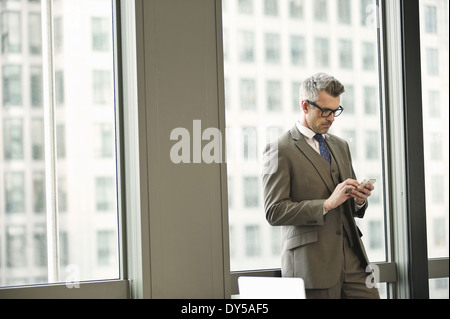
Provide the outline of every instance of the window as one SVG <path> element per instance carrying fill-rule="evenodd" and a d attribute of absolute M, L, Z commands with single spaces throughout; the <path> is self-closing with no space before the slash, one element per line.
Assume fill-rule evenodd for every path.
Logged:
<path fill-rule="evenodd" d="M 282 106 L 282 99 L 281 94 L 282 92 L 281 87 L 281 83 L 278 81 L 269 80 L 271 81 L 267 81 L 266 88 L 267 100 L 266 98 L 267 104 L 267 110 L 270 111 L 280 111 Z"/>
<path fill-rule="evenodd" d="M 245 62 L 252 62 L 254 59 L 254 36 L 252 32 L 248 31 L 240 31 L 238 35 L 238 45 L 239 51 L 238 53 L 240 61 Z"/>
<path fill-rule="evenodd" d="M 269 63 L 276 63 L 280 62 L 281 53 L 280 50 L 280 38 L 278 34 L 272 34 L 270 33 L 265 35 L 265 46 L 266 44 L 265 52 L 266 62 Z"/>
<path fill-rule="evenodd" d="M 290 17 L 293 18 L 298 19 L 302 19 L 304 15 L 303 13 L 304 11 L 304 0 L 290 0 L 289 3 L 289 9 Z"/>
<path fill-rule="evenodd" d="M 431 33 L 436 34 L 437 32 L 437 10 L 436 6 L 432 5 L 425 5 L 424 8 L 424 16 L 425 22 L 424 20 L 425 27 L 425 33 Z"/>
<path fill-rule="evenodd" d="M 110 46 L 111 41 L 110 30 L 110 21 L 106 18 L 93 17 L 91 22 L 92 24 L 92 47 L 93 51 L 107 51 L 111 49 L 111 44 Z"/>
<path fill-rule="evenodd" d="M 328 39 L 320 38 L 316 38 L 314 41 L 314 47 L 315 65 L 318 69 L 323 68 L 328 68 L 329 66 L 329 41 Z"/>
<path fill-rule="evenodd" d="M 21 13 L 16 11 L 10 11 L 2 9 L 2 11 L 0 15 L 1 19 L 2 46 L 2 53 L 20 53 L 22 49 L 22 41 L 21 34 L 22 32 Z"/>
<path fill-rule="evenodd" d="M 4 159 L 7 161 L 19 160 L 23 159 L 24 155 L 23 124 L 23 119 L 5 119 L 3 123 L 3 132 L 4 154 Z"/>
<path fill-rule="evenodd" d="M 338 0 L 338 19 L 340 23 L 345 24 L 351 24 L 352 13 L 351 2 L 350 0 Z"/>
<path fill-rule="evenodd" d="M 29 39 L 29 50 L 30 54 L 36 55 L 40 55 L 42 51 L 41 25 L 41 17 L 40 13 L 30 13 L 29 16 L 29 33 L 28 31 Z"/>
<path fill-rule="evenodd" d="M 353 66 L 353 64 L 352 41 L 350 40 L 340 40 L 339 43 L 339 54 L 340 68 L 343 69 L 351 69 Z"/>
<path fill-rule="evenodd" d="M 439 75 L 439 67 L 440 69 L 439 62 L 439 50 L 435 48 L 426 48 L 425 52 L 426 60 L 426 64 L 427 68 L 426 69 L 426 73 L 431 76 L 435 76 Z"/>
<path fill-rule="evenodd" d="M 22 65 L 2 65 L 2 77 L 3 97 L 2 99 L 3 103 L 3 107 L 12 106 L 22 106 Z"/>
<path fill-rule="evenodd" d="M 249 14 L 253 13 L 253 0 L 238 0 L 238 5 L 239 11 L 240 13 Z"/>
<path fill-rule="evenodd" d="M 362 44 L 363 50 L 362 54 L 363 54 L 362 58 L 363 68 L 365 70 L 371 71 L 375 70 L 377 62 L 376 57 L 376 47 L 374 43 L 367 42 L 363 42 Z"/>
<path fill-rule="evenodd" d="M 448 144 L 449 136 L 449 95 L 448 86 L 449 70 L 448 1 L 434 0 L 420 0 L 420 26 L 422 69 L 422 92 L 424 153 L 427 227 L 427 239 L 428 245 L 427 250 L 429 258 L 448 258 L 449 254 L 449 164 L 449 148 Z M 430 298 L 449 298 L 448 278 L 430 279 Z"/>
<path fill-rule="evenodd" d="M 30 69 L 30 92 L 31 106 L 36 107 L 40 107 L 42 106 L 43 98 L 42 94 L 43 90 L 42 83 L 42 67 L 38 66 L 31 66 Z"/>
<path fill-rule="evenodd" d="M 244 193 L 244 206 L 247 208 L 252 208 L 259 207 L 260 202 L 259 200 L 260 196 L 259 187 L 259 179 L 256 177 L 250 176 L 252 177 L 244 177 L 243 183 Z"/>
<path fill-rule="evenodd" d="M 256 107 L 256 85 L 255 80 L 251 79 L 241 79 L 240 84 L 240 105 L 243 110 L 254 110 Z"/>
<path fill-rule="evenodd" d="M 3 1 L 0 10 L 0 26 L 2 34 L 0 61 L 1 82 L 0 99 L 0 189 L 0 287 L 65 282 L 70 274 L 65 270 L 75 269 L 76 281 L 119 279 L 117 193 L 115 144 L 115 109 L 113 93 L 112 6 L 111 0 L 96 0 L 94 6 L 91 0 L 61 0 L 53 2 L 52 11 L 54 56 L 50 57 L 42 54 L 47 42 L 46 37 L 49 17 L 41 12 L 41 1 L 28 1 Z M 46 84 L 49 80 L 44 74 L 53 60 L 54 105 L 47 102 Z M 55 228 L 48 226 L 46 219 L 53 204 L 57 204 L 56 212 L 57 222 Z M 59 235 L 59 249 L 54 249 L 49 243 L 48 235 L 57 228 Z M 55 258 L 59 260 L 59 278 L 49 271 L 49 262 Z M 48 109 L 54 110 L 54 127 L 49 126 Z M 50 145 L 55 145 L 51 157 L 47 151 Z M 54 198 L 50 197 L 52 186 L 57 190 Z M 49 165 L 48 159 L 53 157 L 57 165 Z M 82 26 L 84 20 L 88 22 L 86 28 Z"/>
<path fill-rule="evenodd" d="M 291 43 L 291 63 L 294 65 L 301 66 L 305 66 L 306 62 L 306 47 L 304 37 L 300 36 L 292 36 L 290 37 Z"/>
<path fill-rule="evenodd" d="M 313 1 L 314 5 L 314 17 L 316 20 L 317 21 L 326 21 L 327 19 L 327 0 L 316 0 L 318 1 Z"/>
<path fill-rule="evenodd" d="M 278 0 L 264 0 L 264 9 L 265 15 L 270 16 L 277 16 L 278 14 Z"/>
<path fill-rule="evenodd" d="M 256 6 L 244 15 L 230 10 L 223 12 L 223 30 L 230 42 L 225 43 L 228 58 L 224 61 L 224 76 L 226 80 L 226 112 L 229 191 L 232 197 L 232 203 L 229 207 L 231 271 L 279 268 L 281 263 L 281 229 L 269 226 L 265 218 L 261 183 L 262 153 L 267 142 L 278 137 L 293 127 L 299 116 L 299 87 L 305 77 L 321 71 L 335 75 L 347 88 L 340 100 L 345 111 L 333 124 L 333 133 L 347 140 L 351 149 L 354 168 L 359 179 L 377 177 L 376 190 L 370 204 L 367 218 L 358 221 L 369 257 L 373 261 L 386 261 L 384 228 L 383 159 L 381 150 L 382 132 L 379 109 L 378 38 L 377 29 L 370 23 L 376 1 L 346 0 L 342 1 L 278 0 L 278 13 L 268 18 L 263 6 L 271 1 L 263 1 L 257 8 L 256 1 L 238 1 L 239 4 L 252 3 Z M 303 19 L 308 21 L 308 27 L 303 26 Z M 231 45 L 231 39 L 236 39 L 236 46 Z M 244 132 L 244 137 L 237 134 L 240 130 Z"/>

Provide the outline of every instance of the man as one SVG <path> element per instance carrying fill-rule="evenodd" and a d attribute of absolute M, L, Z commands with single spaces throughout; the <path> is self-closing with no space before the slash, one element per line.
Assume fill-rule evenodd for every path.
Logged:
<path fill-rule="evenodd" d="M 369 263 L 360 236 L 362 236 L 353 217 L 363 218 L 368 205 L 367 199 L 375 187 L 369 183 L 363 188 L 356 179 L 351 160 L 349 146 L 343 139 L 327 133 L 337 117 L 342 113 L 343 109 L 340 105 L 340 96 L 344 91 L 343 85 L 332 76 L 322 73 L 318 73 L 305 80 L 300 89 L 301 118 L 291 130 L 280 137 L 277 142 L 268 145 L 265 152 L 265 158 L 270 160 L 270 168 L 263 172 L 264 203 L 267 221 L 274 226 L 282 226 L 283 251 L 282 256 L 282 275 L 286 277 L 302 277 L 305 282 L 307 298 L 379 298 L 378 290 L 365 283 L 370 274 L 364 272 Z"/>

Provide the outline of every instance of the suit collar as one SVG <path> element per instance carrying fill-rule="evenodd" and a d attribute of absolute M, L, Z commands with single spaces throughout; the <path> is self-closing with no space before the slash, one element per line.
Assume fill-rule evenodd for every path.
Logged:
<path fill-rule="evenodd" d="M 329 166 L 322 163 L 320 155 L 306 142 L 305 138 L 296 125 L 290 130 L 292 139 L 295 141 L 295 144 L 300 151 L 309 159 L 312 164 L 316 169 L 323 180 L 331 192 L 333 192 L 335 188 L 335 185 L 332 179 Z M 324 134 L 326 142 L 330 151 L 331 152 L 338 167 L 340 174 L 341 178 L 347 178 L 351 176 L 351 172 L 349 172 L 347 168 L 348 164 L 343 162 L 343 157 L 341 148 L 340 148 L 335 136 L 328 134 Z"/>

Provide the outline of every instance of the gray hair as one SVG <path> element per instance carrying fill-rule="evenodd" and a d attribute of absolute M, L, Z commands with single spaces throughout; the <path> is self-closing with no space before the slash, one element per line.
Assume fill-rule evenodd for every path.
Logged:
<path fill-rule="evenodd" d="M 305 100 L 309 100 L 313 102 L 317 101 L 319 98 L 318 96 L 320 91 L 324 91 L 330 95 L 334 97 L 338 97 L 345 92 L 345 88 L 337 79 L 330 75 L 323 73 L 317 73 L 304 80 L 300 88 L 300 101 Z"/>

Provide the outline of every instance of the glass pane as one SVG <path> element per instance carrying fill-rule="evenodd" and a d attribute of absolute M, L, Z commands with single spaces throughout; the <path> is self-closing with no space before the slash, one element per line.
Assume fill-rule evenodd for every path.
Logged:
<path fill-rule="evenodd" d="M 112 279 L 119 278 L 119 265 L 115 136 L 115 110 L 113 90 L 112 5 L 111 0 L 61 0 L 53 2 L 55 82 L 55 97 L 56 167 L 45 167 L 45 147 L 49 145 L 44 133 L 46 128 L 44 109 L 42 40 L 41 11 L 41 1 L 3 1 L 0 10 L 0 24 L 2 35 L 0 62 L 1 79 L 0 104 L 0 286 L 49 283 L 48 266 L 47 236 L 49 231 L 46 218 L 47 205 L 46 196 L 50 188 L 46 175 L 47 170 L 54 170 L 56 175 L 59 230 L 60 282 L 72 283 L 80 281 Z"/>
<path fill-rule="evenodd" d="M 379 96 L 377 7 L 375 1 L 350 0 L 334 1 L 299 0 L 251 1 L 227 0 L 223 18 L 225 63 L 224 67 L 226 88 L 227 155 L 229 186 L 229 206 L 231 265 L 231 271 L 273 268 L 279 268 L 281 264 L 281 228 L 269 226 L 265 218 L 261 179 L 263 163 L 262 154 L 266 143 L 291 129 L 300 116 L 299 99 L 299 86 L 305 78 L 317 72 L 325 72 L 335 76 L 346 86 L 341 102 L 345 111 L 334 123 L 332 133 L 346 139 L 352 152 L 354 170 L 359 180 L 373 178 L 377 180 L 366 216 L 357 222 L 363 234 L 362 238 L 371 261 L 386 261 L 384 229 L 383 162 Z"/>
<path fill-rule="evenodd" d="M 449 35 L 448 31 L 449 3 L 445 0 L 420 0 L 421 53 L 422 61 L 422 86 L 423 108 L 424 151 L 425 163 L 426 203 L 427 212 L 428 258 L 449 257 L 449 127 L 449 81 Z"/>
<path fill-rule="evenodd" d="M 429 293 L 430 299 L 449 299 L 449 278 L 438 278 L 436 279 L 430 279 L 429 282 Z"/>

